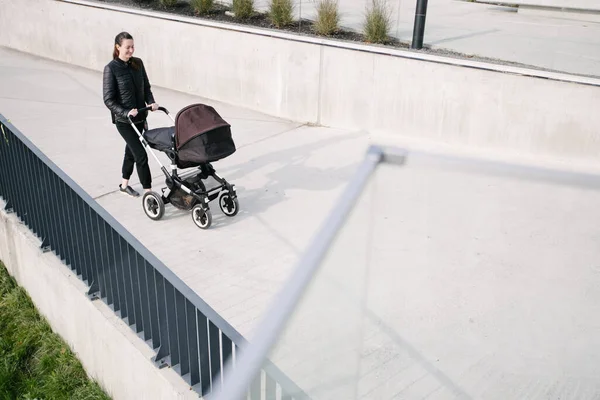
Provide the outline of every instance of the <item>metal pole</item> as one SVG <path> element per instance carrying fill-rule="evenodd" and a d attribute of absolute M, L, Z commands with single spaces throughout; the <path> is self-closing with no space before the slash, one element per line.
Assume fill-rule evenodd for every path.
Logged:
<path fill-rule="evenodd" d="M 416 9 L 414 26 L 413 33 L 413 39 L 411 45 L 411 49 L 422 49 L 423 45 L 424 34 L 428 0 L 417 0 L 417 4 Z"/>

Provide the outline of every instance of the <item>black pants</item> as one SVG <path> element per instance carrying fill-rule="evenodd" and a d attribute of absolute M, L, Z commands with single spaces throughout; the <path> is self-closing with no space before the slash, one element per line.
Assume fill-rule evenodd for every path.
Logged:
<path fill-rule="evenodd" d="M 145 149 L 141 143 L 137 134 L 131 125 L 126 123 L 116 122 L 116 127 L 120 134 L 126 142 L 124 158 L 122 168 L 122 178 L 129 180 L 133 172 L 134 164 L 136 165 L 137 172 L 140 182 L 144 189 L 151 189 L 151 175 L 148 163 L 148 157 Z M 145 122 L 136 123 L 137 129 L 142 133 L 144 132 Z"/>

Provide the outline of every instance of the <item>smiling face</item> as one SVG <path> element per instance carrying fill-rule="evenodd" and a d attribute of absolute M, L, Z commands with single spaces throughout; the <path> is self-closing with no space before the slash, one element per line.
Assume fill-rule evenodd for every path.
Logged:
<path fill-rule="evenodd" d="M 129 60 L 132 56 L 134 52 L 134 43 L 133 39 L 124 39 L 121 41 L 121 45 L 117 44 L 116 47 L 119 53 L 119 58 L 124 61 L 129 61 Z"/>

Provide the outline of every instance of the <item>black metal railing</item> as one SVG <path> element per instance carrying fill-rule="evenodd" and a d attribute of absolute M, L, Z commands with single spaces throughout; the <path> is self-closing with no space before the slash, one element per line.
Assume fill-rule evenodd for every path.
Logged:
<path fill-rule="evenodd" d="M 122 226 L 78 185 L 0 114 L 0 195 L 6 203 L 5 209 L 16 214 L 25 225 L 41 240 L 44 251 L 52 251 L 89 286 L 88 295 L 90 299 L 101 299 L 157 353 L 153 360 L 158 367 L 169 366 L 179 373 L 189 385 L 201 395 L 217 392 L 222 381 L 221 370 L 236 350 L 247 343 L 242 336 Z M 274 400 L 276 393 L 282 393 L 281 399 L 295 399 L 304 398 L 303 392 L 273 365 L 263 371 L 249 390 L 250 398 L 262 398 L 261 393 Z"/>

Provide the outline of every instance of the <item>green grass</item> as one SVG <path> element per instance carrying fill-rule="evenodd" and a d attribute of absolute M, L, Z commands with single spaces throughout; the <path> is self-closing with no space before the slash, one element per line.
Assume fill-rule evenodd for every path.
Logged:
<path fill-rule="evenodd" d="M 0 261 L 0 400 L 19 399 L 55 399 L 84 400 L 111 399 L 102 390 L 99 385 L 88 378 L 81 364 L 63 340 L 53 332 L 43 317 L 39 315 L 27 293 L 17 285 L 13 278 L 9 275 L 4 265 Z"/>

